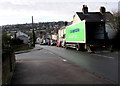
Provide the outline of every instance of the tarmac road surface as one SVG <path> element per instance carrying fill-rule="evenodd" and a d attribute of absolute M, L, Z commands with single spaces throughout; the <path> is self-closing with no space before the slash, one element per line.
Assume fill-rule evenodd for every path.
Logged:
<path fill-rule="evenodd" d="M 55 54 L 45 49 L 40 49 L 42 50 L 34 50 L 29 52 L 16 54 L 16 64 L 15 71 L 12 78 L 11 83 L 12 84 L 111 84 L 112 82 L 94 74 L 93 74 L 80 66 L 75 64 L 72 62 L 63 58 L 58 55 Z"/>
<path fill-rule="evenodd" d="M 79 51 L 74 50 L 76 49 L 66 49 L 54 46 L 48 46 L 36 45 L 36 47 L 40 47 L 45 49 L 49 51 L 50 52 L 51 52 L 56 55 L 59 55 L 60 57 L 72 62 L 77 65 L 85 69 L 90 72 L 94 73 L 98 75 L 114 82 L 115 83 L 116 83 L 120 82 L 120 79 L 118 78 L 119 76 L 118 72 L 120 71 L 120 68 L 118 68 L 120 64 L 120 62 L 119 64 L 120 59 L 117 57 L 120 56 L 120 53 L 119 55 L 118 51 L 114 52 L 106 51 L 108 50 L 99 51 L 99 50 L 94 53 L 91 53 L 91 54 L 87 52 Z"/>

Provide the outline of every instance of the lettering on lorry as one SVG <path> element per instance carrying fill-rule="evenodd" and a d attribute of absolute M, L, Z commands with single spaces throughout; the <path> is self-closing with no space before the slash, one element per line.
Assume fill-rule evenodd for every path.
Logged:
<path fill-rule="evenodd" d="M 70 34 L 69 39 L 76 39 L 77 37 L 77 35 L 71 35 Z"/>
<path fill-rule="evenodd" d="M 85 21 L 81 22 L 80 22 L 76 24 L 72 24 L 72 25 L 66 27 L 66 42 L 69 42 L 74 43 L 72 42 L 77 43 L 85 43 L 86 41 L 86 36 L 85 25 Z"/>
<path fill-rule="evenodd" d="M 81 31 L 79 30 L 81 29 L 77 28 L 69 31 L 71 32 L 69 33 L 73 33 Z"/>

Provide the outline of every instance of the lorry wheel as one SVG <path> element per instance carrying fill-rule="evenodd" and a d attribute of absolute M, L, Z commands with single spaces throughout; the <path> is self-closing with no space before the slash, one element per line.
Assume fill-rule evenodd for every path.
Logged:
<path fill-rule="evenodd" d="M 67 49 L 68 49 L 67 45 L 65 45 L 64 48 Z"/>
<path fill-rule="evenodd" d="M 80 49 L 80 44 L 76 44 L 76 50 L 79 51 Z"/>

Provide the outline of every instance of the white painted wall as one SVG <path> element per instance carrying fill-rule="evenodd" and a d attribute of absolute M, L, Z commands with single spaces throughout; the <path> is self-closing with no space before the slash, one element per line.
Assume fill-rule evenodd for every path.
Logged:
<path fill-rule="evenodd" d="M 73 23 L 71 24 L 75 24 L 81 21 L 78 15 L 76 13 L 73 19 Z"/>
<path fill-rule="evenodd" d="M 65 33 L 66 35 L 66 31 L 64 26 L 63 28 L 59 29 L 58 32 L 58 41 L 63 41 L 63 38 L 62 38 Z"/>
<path fill-rule="evenodd" d="M 53 34 L 52 36 L 52 40 L 57 40 L 57 35 Z"/>

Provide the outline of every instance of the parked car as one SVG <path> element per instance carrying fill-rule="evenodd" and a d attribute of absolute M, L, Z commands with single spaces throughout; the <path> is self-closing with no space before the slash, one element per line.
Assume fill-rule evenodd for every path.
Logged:
<path fill-rule="evenodd" d="M 48 45 L 48 42 L 44 42 L 46 43 L 40 43 L 40 45 Z"/>
<path fill-rule="evenodd" d="M 51 40 L 50 46 L 51 45 L 52 46 L 56 46 L 57 42 L 57 40 Z"/>
<path fill-rule="evenodd" d="M 57 42 L 56 46 L 59 47 L 61 47 L 62 41 L 58 42 Z"/>

